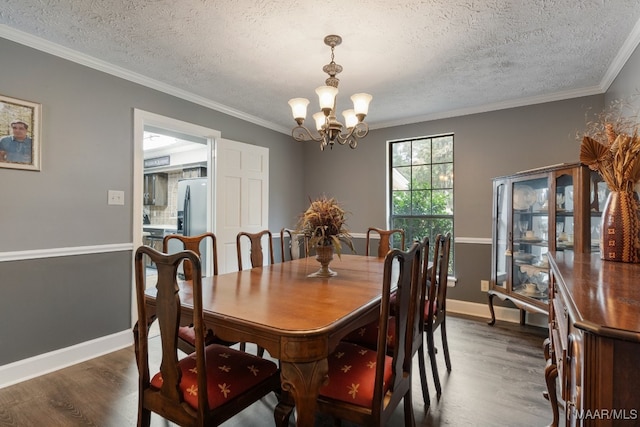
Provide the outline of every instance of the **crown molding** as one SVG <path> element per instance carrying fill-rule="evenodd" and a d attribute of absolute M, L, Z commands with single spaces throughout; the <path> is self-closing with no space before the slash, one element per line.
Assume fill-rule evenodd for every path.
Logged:
<path fill-rule="evenodd" d="M 634 27 L 614 59 L 602 80 L 601 85 L 603 93 L 607 91 L 624 66 L 640 43 L 640 19 Z"/>
<path fill-rule="evenodd" d="M 579 89 L 555 92 L 556 93 L 521 98 L 482 105 L 475 107 L 453 110 L 432 114 L 382 122 L 373 124 L 369 124 L 370 129 L 378 129 L 419 123 L 462 116 L 489 112 L 532 105 L 564 100 L 586 96 L 601 94 L 605 92 L 600 85 Z"/>
<path fill-rule="evenodd" d="M 289 133 L 290 129 L 281 126 L 257 117 L 248 114 L 189 92 L 114 65 L 102 60 L 76 51 L 0 23 L 0 37 L 70 61 L 141 85 L 191 102 L 248 122 L 282 133 Z"/>

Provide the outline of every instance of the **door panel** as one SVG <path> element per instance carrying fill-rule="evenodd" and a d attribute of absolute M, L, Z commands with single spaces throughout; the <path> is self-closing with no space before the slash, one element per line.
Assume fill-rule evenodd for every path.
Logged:
<path fill-rule="evenodd" d="M 269 184 L 268 180 L 269 156 L 269 150 L 266 148 L 224 139 L 219 139 L 216 154 L 215 180 L 216 192 L 218 202 L 215 207 L 214 226 L 218 240 L 220 273 L 232 271 L 237 271 L 236 242 L 236 237 L 239 231 L 256 232 L 268 228 L 268 198 Z M 248 259 L 248 248 L 243 248 L 243 255 Z"/>
<path fill-rule="evenodd" d="M 263 181 L 252 178 L 248 180 L 248 212 L 247 225 L 250 227 L 259 227 L 263 224 L 264 220 L 262 215 L 264 211 L 263 206 L 264 201 L 263 198 Z"/>

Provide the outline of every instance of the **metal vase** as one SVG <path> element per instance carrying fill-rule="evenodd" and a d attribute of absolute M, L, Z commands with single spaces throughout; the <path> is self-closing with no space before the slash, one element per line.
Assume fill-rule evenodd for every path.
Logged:
<path fill-rule="evenodd" d="M 334 249 L 333 245 L 319 245 L 315 247 L 316 253 L 316 260 L 321 264 L 321 268 L 316 272 L 307 276 L 312 277 L 326 278 L 336 276 L 337 272 L 334 271 L 329 268 L 329 264 L 333 259 Z"/>

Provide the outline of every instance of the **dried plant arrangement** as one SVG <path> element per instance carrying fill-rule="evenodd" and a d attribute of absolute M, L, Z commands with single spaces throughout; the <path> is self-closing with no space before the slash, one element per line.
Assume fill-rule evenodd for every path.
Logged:
<path fill-rule="evenodd" d="M 310 200 L 310 206 L 301 216 L 298 223 L 296 232 L 309 237 L 307 250 L 318 245 L 324 246 L 333 245 L 336 253 L 340 256 L 342 248 L 341 241 L 346 243 L 353 253 L 355 252 L 350 234 L 346 226 L 346 219 L 347 213 L 334 198 L 330 198 L 324 195 L 314 200 Z"/>
<path fill-rule="evenodd" d="M 634 111 L 629 105 L 622 101 L 614 101 L 606 110 L 597 115 L 596 120 L 587 122 L 587 129 L 582 135 L 582 140 L 580 152 L 580 161 L 591 169 L 598 172 L 611 191 L 624 192 L 629 192 L 633 191 L 635 183 L 640 180 L 640 142 L 638 114 L 630 114 Z"/>

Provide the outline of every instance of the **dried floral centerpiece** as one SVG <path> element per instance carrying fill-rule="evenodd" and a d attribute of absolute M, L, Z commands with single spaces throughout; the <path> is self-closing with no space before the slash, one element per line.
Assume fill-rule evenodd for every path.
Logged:
<path fill-rule="evenodd" d="M 601 113 L 596 121 L 588 122 L 587 129 L 582 138 L 580 153 L 580 161 L 592 170 L 597 171 L 609 188 L 610 192 L 604 207 L 601 220 L 600 251 L 601 259 L 636 263 L 640 262 L 640 201 L 634 187 L 640 179 L 640 147 L 639 124 L 636 116 L 624 115 L 628 108 L 620 101 L 614 101 L 608 109 Z"/>
<path fill-rule="evenodd" d="M 310 277 L 330 277 L 338 274 L 328 268 L 328 264 L 332 260 L 334 249 L 340 258 L 342 251 L 342 242 L 346 243 L 353 253 L 355 252 L 350 234 L 346 226 L 346 219 L 347 213 L 334 198 L 329 198 L 324 195 L 314 200 L 310 200 L 310 205 L 306 211 L 302 213 L 298 223 L 296 232 L 307 236 L 307 254 L 312 247 L 316 250 L 316 258 L 321 264 L 322 268 Z"/>

